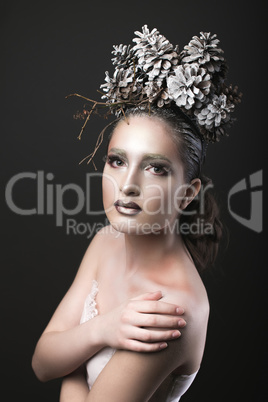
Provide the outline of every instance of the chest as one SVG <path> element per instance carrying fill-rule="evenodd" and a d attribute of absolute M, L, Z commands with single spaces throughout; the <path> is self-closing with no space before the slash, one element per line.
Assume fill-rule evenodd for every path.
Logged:
<path fill-rule="evenodd" d="M 99 313 L 102 314 L 108 312 L 117 307 L 122 303 L 138 296 L 144 293 L 158 291 L 162 291 L 163 296 L 172 292 L 178 292 L 178 290 L 184 286 L 185 279 L 178 274 L 179 271 L 172 267 L 163 265 L 161 269 L 152 270 L 145 267 L 131 271 L 126 269 L 125 260 L 122 255 L 118 254 L 117 257 L 111 257 L 107 259 L 103 258 L 101 266 L 98 272 L 97 280 L 99 285 L 99 291 L 96 299 L 98 306 Z"/>

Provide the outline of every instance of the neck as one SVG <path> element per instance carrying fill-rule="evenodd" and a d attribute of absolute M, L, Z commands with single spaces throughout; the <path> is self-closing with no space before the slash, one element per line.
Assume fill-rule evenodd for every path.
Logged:
<path fill-rule="evenodd" d="M 166 233 L 162 232 L 157 234 L 139 235 L 131 235 L 125 234 L 126 267 L 129 272 L 134 272 L 143 269 L 147 270 L 154 269 L 162 264 L 166 259 L 176 255 L 177 256 L 179 251 L 185 246 L 181 237 L 175 233 L 168 233 L 169 231 Z"/>

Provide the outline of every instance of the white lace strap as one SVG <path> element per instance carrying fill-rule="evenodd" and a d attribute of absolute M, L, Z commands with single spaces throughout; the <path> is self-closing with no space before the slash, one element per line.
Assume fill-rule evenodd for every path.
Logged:
<path fill-rule="evenodd" d="M 80 323 L 81 324 L 93 318 L 97 315 L 98 315 L 98 311 L 96 307 L 97 304 L 95 300 L 99 289 L 98 288 L 98 284 L 96 280 L 93 280 L 91 290 L 86 299 L 84 305 L 84 307 L 81 318 Z"/>

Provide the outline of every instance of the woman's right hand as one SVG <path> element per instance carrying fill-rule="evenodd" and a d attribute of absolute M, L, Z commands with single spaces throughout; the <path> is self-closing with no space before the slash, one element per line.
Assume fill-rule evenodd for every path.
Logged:
<path fill-rule="evenodd" d="M 143 294 L 124 303 L 115 309 L 98 317 L 102 318 L 102 340 L 104 344 L 116 349 L 125 349 L 138 352 L 151 352 L 158 351 L 167 347 L 167 340 L 176 339 L 182 335 L 178 328 L 183 328 L 186 324 L 185 320 L 180 316 L 184 314 L 184 309 L 179 306 L 161 301 L 162 295 L 162 291 Z"/>

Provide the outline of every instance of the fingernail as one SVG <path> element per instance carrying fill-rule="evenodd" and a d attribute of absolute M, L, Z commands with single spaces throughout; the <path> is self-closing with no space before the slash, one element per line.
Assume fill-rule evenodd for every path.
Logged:
<path fill-rule="evenodd" d="M 179 331 L 175 331 L 172 333 L 172 337 L 174 338 L 178 338 L 177 337 L 181 336 L 181 333 Z"/>
<path fill-rule="evenodd" d="M 151 294 L 156 294 L 160 293 L 162 297 L 162 291 L 154 291 L 156 292 L 151 292 Z"/>
<path fill-rule="evenodd" d="M 160 345 L 160 349 L 163 349 L 167 347 L 169 345 L 166 343 L 161 343 Z"/>
<path fill-rule="evenodd" d="M 185 327 L 186 325 L 186 321 L 182 319 L 178 321 L 179 328 L 180 327 Z"/>
<path fill-rule="evenodd" d="M 177 309 L 176 307 L 176 313 L 180 315 L 183 314 L 184 314 L 184 309 L 182 307 L 178 307 Z"/>

